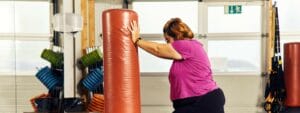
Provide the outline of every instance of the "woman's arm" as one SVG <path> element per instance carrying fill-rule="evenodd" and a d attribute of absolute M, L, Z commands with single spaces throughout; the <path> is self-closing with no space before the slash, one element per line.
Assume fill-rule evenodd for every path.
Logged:
<path fill-rule="evenodd" d="M 153 42 L 148 41 L 144 40 L 141 40 L 137 41 L 136 45 L 143 49 L 149 53 L 158 57 L 162 58 L 178 60 L 182 59 L 182 56 L 173 48 L 171 44 L 164 44 Z"/>
<path fill-rule="evenodd" d="M 131 33 L 132 39 L 132 40 L 135 44 L 149 53 L 156 56 L 161 58 L 172 59 L 178 60 L 182 59 L 182 56 L 173 48 L 171 44 L 164 44 L 148 41 L 140 39 L 139 38 L 139 32 L 140 30 L 138 24 L 137 25 L 136 21 L 133 21 L 129 29 Z"/>

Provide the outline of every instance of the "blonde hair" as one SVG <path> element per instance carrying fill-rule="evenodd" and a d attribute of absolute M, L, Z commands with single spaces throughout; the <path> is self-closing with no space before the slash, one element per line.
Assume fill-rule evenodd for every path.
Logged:
<path fill-rule="evenodd" d="M 176 39 L 174 40 L 184 40 L 182 39 L 187 38 L 192 39 L 194 36 L 194 34 L 188 26 L 183 22 L 182 21 L 180 18 L 171 18 L 169 21 L 168 20 L 164 26 L 163 31 L 164 35 L 167 35 L 172 37 Z"/>

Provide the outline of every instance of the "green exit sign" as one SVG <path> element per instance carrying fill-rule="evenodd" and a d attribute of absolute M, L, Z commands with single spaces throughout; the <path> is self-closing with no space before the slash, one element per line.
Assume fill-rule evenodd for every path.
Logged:
<path fill-rule="evenodd" d="M 241 14 L 242 12 L 242 5 L 226 5 L 228 6 L 224 6 L 224 13 L 227 14 Z"/>

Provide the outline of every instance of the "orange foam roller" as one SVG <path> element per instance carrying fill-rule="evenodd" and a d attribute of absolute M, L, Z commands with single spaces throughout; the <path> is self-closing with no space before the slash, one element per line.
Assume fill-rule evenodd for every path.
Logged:
<path fill-rule="evenodd" d="M 140 102 L 140 78 L 138 56 L 138 52 L 136 47 L 132 42 L 130 33 L 128 28 L 133 20 L 138 21 L 137 13 L 131 10 L 125 9 L 110 9 L 102 12 L 103 34 L 103 38 L 104 72 L 104 89 L 105 109 L 105 113 L 141 113 Z"/>
<path fill-rule="evenodd" d="M 101 94 L 94 94 L 92 99 L 91 102 L 88 107 L 88 111 L 93 112 L 105 113 L 104 112 L 104 96 Z"/>
<path fill-rule="evenodd" d="M 300 105 L 300 42 L 290 42 L 292 43 L 288 43 L 284 44 L 284 74 L 285 84 L 287 96 L 286 95 L 285 105 L 291 107 L 299 107 Z"/>

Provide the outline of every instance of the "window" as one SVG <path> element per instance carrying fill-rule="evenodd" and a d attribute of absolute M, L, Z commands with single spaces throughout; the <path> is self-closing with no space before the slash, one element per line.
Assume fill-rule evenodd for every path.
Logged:
<path fill-rule="evenodd" d="M 260 44 L 260 40 L 210 40 L 212 41 L 208 41 L 208 55 L 209 55 L 212 66 L 213 71 L 216 72 L 260 72 Z"/>
<path fill-rule="evenodd" d="M 141 33 L 146 34 L 153 34 L 162 33 L 162 30 L 165 23 L 166 22 L 171 18 L 178 17 L 180 18 L 190 26 L 193 32 L 197 33 L 198 29 L 198 2 L 196 1 L 170 1 L 166 2 L 133 2 L 133 10 L 134 10 L 138 13 L 139 17 L 139 23 L 141 27 Z"/>
<path fill-rule="evenodd" d="M 247 32 L 260 32 L 261 30 L 261 6 L 244 6 L 243 4 L 242 9 L 242 13 L 240 14 L 224 14 L 224 6 L 209 6 L 208 9 L 208 33 L 228 33 Z"/>
<path fill-rule="evenodd" d="M 299 34 L 300 28 L 300 14 L 297 12 L 300 8 L 298 5 L 299 3 L 300 5 L 300 1 L 296 0 L 287 0 L 283 1 L 277 1 L 278 12 L 280 32 L 280 38 L 281 55 L 283 60 L 284 58 L 284 44 L 290 42 L 300 42 L 300 32 Z M 284 64 L 284 61 L 283 62 Z"/>
<path fill-rule="evenodd" d="M 15 48 L 14 41 L 12 40 L 0 40 L 0 49 L 1 53 L 0 58 L 0 75 L 2 75 L 13 74 L 15 71 Z"/>
<path fill-rule="evenodd" d="M 19 75 L 31 75 L 36 73 L 38 68 L 40 69 L 41 68 L 45 66 L 50 65 L 49 62 L 48 62 L 40 57 L 43 50 L 43 49 L 48 48 L 50 44 L 48 40 L 42 41 L 28 41 L 20 40 L 15 42 L 16 44 L 16 74 Z M 31 54 L 28 54 L 29 53 Z"/>
<path fill-rule="evenodd" d="M 13 74 L 22 75 L 33 75 L 37 72 L 36 67 L 48 65 L 48 63 L 40 58 L 40 55 L 43 49 L 49 47 L 50 27 L 50 5 L 48 1 L 0 1 L 0 11 L 1 15 L 0 28 L 0 63 L 0 75 L 15 75 Z"/>
<path fill-rule="evenodd" d="M 49 18 L 50 13 L 49 9 L 49 4 L 46 0 L 46 2 L 32 2 L 20 1 L 16 1 L 15 4 L 14 9 L 15 7 L 15 32 L 18 33 L 32 33 L 45 34 L 45 33 L 49 34 L 50 30 L 50 23 Z"/>
<path fill-rule="evenodd" d="M 46 0 L 46 2 L 40 2 L 34 1 L 36 2 L 16 1 L 0 1 L 0 12 L 1 16 L 0 27 L 0 33 L 40 33 L 38 34 L 44 33 L 48 33 L 49 35 L 50 30 L 50 26 L 49 15 L 50 11 L 49 10 L 49 4 Z"/>
<path fill-rule="evenodd" d="M 299 6 L 300 2 L 299 0 L 285 0 L 283 1 L 279 1 L 277 2 L 279 18 L 280 30 L 282 32 L 299 32 L 300 30 L 300 13 L 298 13 L 298 12 L 300 8 Z"/>
<path fill-rule="evenodd" d="M 139 55 L 140 71 L 143 72 L 169 72 L 169 70 L 171 66 L 172 60 L 170 60 L 159 58 L 150 54 L 143 50 L 139 48 Z M 154 42 L 165 43 L 164 41 L 163 41 L 156 41 Z"/>
<path fill-rule="evenodd" d="M 13 1 L 0 1 L 0 11 L 1 17 L 0 26 L 1 24 L 0 29 L 0 33 L 13 33 L 14 31 L 14 9 L 13 5 L 14 7 Z"/>
<path fill-rule="evenodd" d="M 215 3 L 208 3 L 206 7 L 207 7 L 207 15 L 203 15 L 207 18 L 207 26 L 203 26 L 207 34 L 207 38 L 203 40 L 205 40 L 207 46 L 207 50 L 211 63 L 213 72 L 220 75 L 228 73 L 234 74 L 235 73 L 241 75 L 241 73 L 246 75 L 253 74 L 258 75 L 261 71 L 261 42 L 262 20 L 262 9 L 263 5 L 260 2 L 248 4 L 236 3 L 242 6 L 242 14 L 225 14 L 225 9 L 226 5 L 237 5 L 232 2 L 228 2 L 221 3 L 219 2 Z"/>
<path fill-rule="evenodd" d="M 198 2 L 196 1 L 172 1 L 164 2 L 160 1 L 154 2 L 153 1 L 147 2 L 142 2 L 137 1 L 133 2 L 133 10 L 134 10 L 138 13 L 139 17 L 139 22 L 141 31 L 141 35 L 151 34 L 146 36 L 147 40 L 156 41 L 156 42 L 165 43 L 165 42 L 161 36 L 163 32 L 162 30 L 165 23 L 171 18 L 178 17 L 182 19 L 185 23 L 189 25 L 189 26 L 195 34 L 198 32 Z M 139 53 L 140 69 L 141 72 L 169 72 L 169 69 L 172 62 L 171 60 L 162 59 L 154 56 L 148 53 L 141 49 L 139 49 Z"/>

